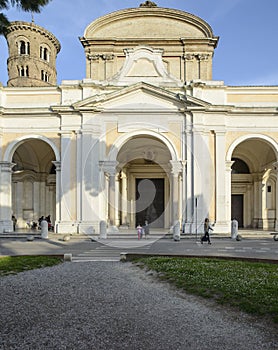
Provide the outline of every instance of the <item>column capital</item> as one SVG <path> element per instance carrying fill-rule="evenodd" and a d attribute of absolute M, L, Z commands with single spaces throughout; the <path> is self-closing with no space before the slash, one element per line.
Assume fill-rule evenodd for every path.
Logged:
<path fill-rule="evenodd" d="M 15 163 L 3 161 L 0 161 L 0 166 L 1 172 L 12 172 L 12 168 L 17 164 Z"/>
<path fill-rule="evenodd" d="M 61 171 L 61 162 L 59 161 L 52 161 L 52 164 L 56 165 L 55 166 L 56 173 L 58 171 Z"/>
<path fill-rule="evenodd" d="M 188 54 L 184 54 L 183 58 L 185 59 L 183 60 L 190 61 L 194 60 L 195 56 L 194 54 L 186 53 Z"/>
<path fill-rule="evenodd" d="M 197 60 L 204 61 L 205 61 L 209 59 L 211 55 L 208 53 L 200 53 L 195 56 L 199 59 Z"/>
<path fill-rule="evenodd" d="M 115 176 L 117 172 L 117 167 L 119 163 L 116 161 L 99 161 L 99 166 L 102 171 L 110 176 Z"/>
<path fill-rule="evenodd" d="M 171 168 L 171 174 L 175 175 L 173 176 L 178 176 L 182 171 L 183 165 L 181 161 L 176 161 L 170 160 Z"/>
<path fill-rule="evenodd" d="M 95 61 L 99 61 L 100 57 L 100 55 L 98 54 L 88 54 L 87 57 L 88 60 Z"/>
<path fill-rule="evenodd" d="M 215 129 L 213 130 L 216 136 L 225 136 L 226 132 L 226 130 L 222 129 Z"/>
<path fill-rule="evenodd" d="M 232 171 L 232 165 L 233 165 L 235 161 L 231 161 L 233 160 L 229 161 L 226 161 L 225 163 L 226 171 Z"/>

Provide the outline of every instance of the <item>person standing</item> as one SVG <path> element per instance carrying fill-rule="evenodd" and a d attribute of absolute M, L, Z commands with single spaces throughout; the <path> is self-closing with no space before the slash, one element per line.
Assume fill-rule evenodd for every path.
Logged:
<path fill-rule="evenodd" d="M 140 224 L 136 227 L 137 231 L 138 239 L 139 241 L 142 237 L 143 233 L 143 229 L 141 225 Z"/>
<path fill-rule="evenodd" d="M 12 215 L 13 229 L 14 232 L 16 229 L 17 220 L 15 216 L 13 215 Z"/>
<path fill-rule="evenodd" d="M 208 217 L 207 219 L 206 217 L 204 224 L 204 235 L 201 239 L 201 241 L 202 245 L 204 241 L 208 241 L 208 244 L 211 244 L 210 237 L 210 230 L 214 231 L 213 230 L 212 226 L 211 226 Z"/>
<path fill-rule="evenodd" d="M 149 228 L 148 221 L 146 220 L 144 225 L 143 228 L 145 236 L 145 239 L 147 239 L 147 237 L 149 234 Z"/>

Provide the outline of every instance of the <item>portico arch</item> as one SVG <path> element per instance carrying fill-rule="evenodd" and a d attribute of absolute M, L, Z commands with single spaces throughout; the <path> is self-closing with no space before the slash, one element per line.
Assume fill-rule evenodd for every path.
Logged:
<path fill-rule="evenodd" d="M 6 150 L 4 154 L 3 161 L 7 162 L 11 162 L 15 149 L 17 148 L 23 143 L 27 140 L 33 139 L 37 139 L 43 141 L 49 145 L 53 151 L 55 155 L 55 160 L 59 162 L 60 160 L 60 153 L 58 149 L 51 139 L 49 139 L 42 135 L 36 135 L 30 134 L 32 135 L 25 135 L 14 140 L 8 145 Z"/>
<path fill-rule="evenodd" d="M 179 207 L 180 204 L 179 197 L 181 182 L 181 163 L 178 159 L 178 153 L 172 142 L 165 136 L 149 130 L 141 130 L 128 133 L 118 138 L 112 147 L 107 158 L 106 165 L 110 165 L 109 183 L 110 194 L 109 197 L 110 209 L 108 210 L 109 216 L 108 221 L 112 222 L 117 226 L 127 226 L 134 227 L 138 224 L 144 224 L 145 220 L 155 228 L 168 228 L 173 224 L 174 218 L 178 219 L 181 214 Z M 106 166 L 106 173 L 109 172 Z"/>
<path fill-rule="evenodd" d="M 226 159 L 227 161 L 231 161 L 231 158 L 235 148 L 241 143 L 246 140 L 253 139 L 257 139 L 266 141 L 268 144 L 272 146 L 274 151 L 276 155 L 276 160 L 278 157 L 278 144 L 275 140 L 270 137 L 266 135 L 256 134 L 246 134 L 248 135 L 244 135 L 236 139 L 230 146 L 227 153 Z"/>
<path fill-rule="evenodd" d="M 277 172 L 278 144 L 269 136 L 257 134 L 251 134 L 242 136 L 234 141 L 229 148 L 226 159 L 228 164 L 231 164 L 231 177 L 230 181 L 231 195 L 231 216 L 236 217 L 239 222 L 239 226 L 246 228 L 266 229 L 271 230 L 277 227 L 278 205 L 278 189 Z M 238 165 L 236 173 L 233 169 L 239 161 L 244 162 L 250 171 L 240 171 Z"/>
<path fill-rule="evenodd" d="M 171 160 L 176 161 L 179 159 L 177 150 L 174 144 L 164 135 L 151 130 L 140 130 L 140 132 L 136 131 L 133 131 L 125 134 L 121 136 L 114 142 L 108 155 L 108 160 L 111 161 L 116 161 L 118 154 L 119 151 L 126 142 L 134 137 L 142 135 L 151 136 L 156 138 L 166 145 L 171 155 Z"/>
<path fill-rule="evenodd" d="M 37 221 L 42 216 L 50 216 L 53 225 L 56 217 L 56 176 L 60 176 L 56 172 L 55 165 L 58 165 L 60 161 L 60 155 L 58 149 L 52 140 L 40 135 L 26 135 L 12 141 L 7 147 L 5 151 L 2 164 L 10 164 L 10 172 L 1 172 L 1 177 L 6 177 L 5 185 L 6 184 L 8 196 L 7 200 L 9 204 L 7 209 L 6 220 L 10 219 L 12 214 L 16 216 L 17 220 L 17 229 L 22 229 L 27 227 L 27 223 L 31 221 Z"/>

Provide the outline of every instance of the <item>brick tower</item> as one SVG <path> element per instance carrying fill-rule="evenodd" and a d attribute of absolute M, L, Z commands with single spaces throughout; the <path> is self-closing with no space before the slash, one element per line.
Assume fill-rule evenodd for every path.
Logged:
<path fill-rule="evenodd" d="M 19 21 L 11 22 L 6 38 L 9 50 L 9 57 L 7 62 L 9 79 L 7 85 L 17 87 L 33 87 L 54 86 L 57 84 L 56 63 L 56 59 L 61 47 L 59 42 L 54 35 L 43 28 L 33 23 Z"/>

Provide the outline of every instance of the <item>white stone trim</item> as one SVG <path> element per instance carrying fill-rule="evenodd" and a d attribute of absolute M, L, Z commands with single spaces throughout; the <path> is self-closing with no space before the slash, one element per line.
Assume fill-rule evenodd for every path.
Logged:
<path fill-rule="evenodd" d="M 278 144 L 275 140 L 268 136 L 260 134 L 246 134 L 236 139 L 230 146 L 227 153 L 226 157 L 226 161 L 231 161 L 232 155 L 235 149 L 238 145 L 244 141 L 251 139 L 255 139 L 254 138 L 263 140 L 267 142 L 269 144 L 273 146 L 273 150 L 275 153 L 276 158 L 278 161 Z"/>
<path fill-rule="evenodd" d="M 56 159 L 54 160 L 59 161 L 60 161 L 60 153 L 58 149 L 54 143 L 51 140 L 44 136 L 40 135 L 28 134 L 30 135 L 25 135 L 18 138 L 12 141 L 8 146 L 5 152 L 3 159 L 3 161 L 7 162 L 11 162 L 12 160 L 13 155 L 17 147 L 21 145 L 23 143 L 28 140 L 34 139 L 38 139 L 43 141 L 49 145 L 52 149 L 54 153 Z"/>

